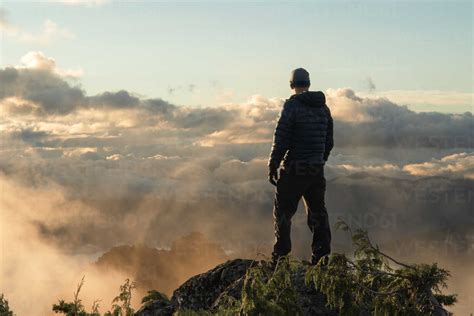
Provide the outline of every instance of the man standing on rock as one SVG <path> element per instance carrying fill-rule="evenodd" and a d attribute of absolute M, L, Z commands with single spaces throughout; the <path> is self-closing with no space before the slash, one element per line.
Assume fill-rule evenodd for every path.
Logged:
<path fill-rule="evenodd" d="M 333 122 L 329 108 L 326 104 L 325 95 L 320 91 L 308 91 L 310 84 L 309 72 L 302 68 L 298 68 L 291 72 L 290 87 L 294 90 L 294 94 L 285 102 L 276 127 L 269 162 L 269 182 L 276 186 L 273 214 L 274 215 L 276 240 L 272 254 L 272 258 L 275 263 L 279 257 L 289 254 L 291 250 L 291 220 L 297 209 L 299 201 L 303 197 L 307 214 L 307 223 L 313 234 L 311 264 L 317 264 L 321 257 L 330 253 L 331 235 L 327 212 L 325 206 L 325 197 L 326 181 L 324 175 L 324 165 L 328 158 L 333 145 Z"/>

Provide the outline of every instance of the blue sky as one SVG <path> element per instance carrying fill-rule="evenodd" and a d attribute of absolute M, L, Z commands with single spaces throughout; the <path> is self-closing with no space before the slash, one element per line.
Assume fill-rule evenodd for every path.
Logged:
<path fill-rule="evenodd" d="M 124 89 L 148 97 L 160 97 L 178 104 L 191 105 L 214 105 L 224 102 L 242 102 L 252 95 L 259 94 L 269 97 L 285 97 L 289 94 L 288 79 L 290 70 L 301 65 L 310 71 L 314 89 L 323 90 L 330 88 L 351 87 L 362 93 L 370 91 L 370 80 L 376 87 L 371 93 L 391 96 L 410 95 L 407 102 L 416 98 L 417 90 L 464 94 L 463 100 L 444 105 L 418 104 L 418 109 L 460 112 L 472 109 L 472 97 L 469 105 L 465 94 L 472 93 L 472 2 L 447 1 L 443 2 L 423 1 L 419 2 L 273 2 L 141 2 L 85 1 L 77 0 L 75 4 L 36 2 L 2 1 L 2 8 L 8 24 L 30 36 L 26 39 L 2 31 L 1 66 L 18 64 L 20 58 L 30 51 L 41 51 L 47 56 L 55 59 L 57 66 L 66 69 L 80 69 L 84 72 L 79 80 L 88 94 Z M 42 29 L 46 19 L 56 24 L 55 32 L 47 36 Z M 34 39 L 43 35 L 43 41 Z"/>

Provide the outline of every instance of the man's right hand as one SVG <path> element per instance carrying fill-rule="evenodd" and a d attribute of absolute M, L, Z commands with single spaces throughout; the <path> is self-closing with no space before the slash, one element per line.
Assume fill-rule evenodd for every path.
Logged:
<path fill-rule="evenodd" d="M 268 178 L 270 183 L 275 186 L 277 185 L 278 177 L 278 167 L 273 164 L 270 164 L 269 167 L 269 171 Z"/>

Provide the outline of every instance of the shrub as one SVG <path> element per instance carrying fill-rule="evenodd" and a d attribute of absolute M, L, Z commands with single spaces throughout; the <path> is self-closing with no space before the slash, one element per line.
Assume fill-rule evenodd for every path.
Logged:
<path fill-rule="evenodd" d="M 453 305 L 456 301 L 456 295 L 443 295 L 440 289 L 446 287 L 446 281 L 449 276 L 449 272 L 438 267 L 436 263 L 432 264 L 417 264 L 411 265 L 400 262 L 381 251 L 378 246 L 372 244 L 366 231 L 359 229 L 353 232 L 344 221 L 338 221 L 335 229 L 341 229 L 350 233 L 354 248 L 354 260 L 349 259 L 345 254 L 333 253 L 308 270 L 306 276 L 306 281 L 313 283 L 315 287 L 326 295 L 329 307 L 337 309 L 343 315 L 401 315 L 405 316 L 432 315 L 449 315 L 442 305 Z"/>
<path fill-rule="evenodd" d="M 100 316 L 99 309 L 99 300 L 94 301 L 90 312 L 86 311 L 79 296 L 81 290 L 84 283 L 84 276 L 78 285 L 75 293 L 73 302 L 66 302 L 60 299 L 58 304 L 54 304 L 52 310 L 56 313 L 61 313 L 70 316 Z M 135 313 L 131 306 L 131 302 L 132 292 L 135 288 L 135 283 L 130 281 L 129 279 L 126 279 L 124 284 L 120 286 L 120 294 L 112 300 L 112 311 L 105 312 L 104 316 L 131 316 Z M 1 313 L 0 316 L 4 316 Z"/>

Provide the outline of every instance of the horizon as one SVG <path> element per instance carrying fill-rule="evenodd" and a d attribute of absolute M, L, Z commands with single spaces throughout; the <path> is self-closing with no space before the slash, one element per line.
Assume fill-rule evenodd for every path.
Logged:
<path fill-rule="evenodd" d="M 91 94 L 124 89 L 148 98 L 162 98 L 172 103 L 190 106 L 214 106 L 224 103 L 241 103 L 256 94 L 272 97 L 288 97 L 289 70 L 302 66 L 308 69 L 311 75 L 313 89 L 325 91 L 330 88 L 350 87 L 358 92 L 376 95 L 390 95 L 394 102 L 400 102 L 417 111 L 463 112 L 472 111 L 472 5 L 471 1 L 441 2 L 426 4 L 422 2 L 299 2 L 295 3 L 273 2 L 196 2 L 184 3 L 159 2 L 71 1 L 16 2 L 3 1 L 0 17 L 2 33 L 2 51 L 0 63 L 2 67 L 19 65 L 21 57 L 31 51 L 42 51 L 47 58 L 55 59 L 58 68 L 68 71 Z M 428 96 L 434 94 L 443 99 L 441 103 Z"/>

